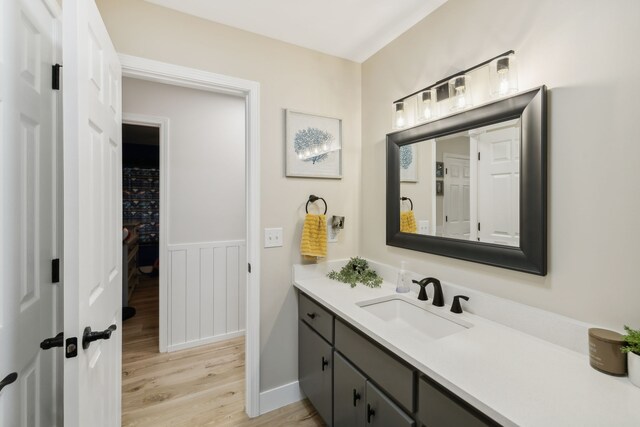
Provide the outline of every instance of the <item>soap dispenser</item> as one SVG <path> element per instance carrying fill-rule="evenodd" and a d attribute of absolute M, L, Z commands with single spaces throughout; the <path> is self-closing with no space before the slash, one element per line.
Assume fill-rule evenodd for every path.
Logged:
<path fill-rule="evenodd" d="M 409 281 L 407 277 L 406 266 L 406 261 L 401 261 L 400 269 L 398 273 L 397 279 L 397 283 L 396 292 L 399 293 L 406 293 L 410 291 Z"/>

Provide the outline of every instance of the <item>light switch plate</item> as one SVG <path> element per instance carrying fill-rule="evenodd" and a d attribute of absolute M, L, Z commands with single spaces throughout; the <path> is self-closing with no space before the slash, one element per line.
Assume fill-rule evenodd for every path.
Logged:
<path fill-rule="evenodd" d="M 280 247 L 284 246 L 283 245 L 283 228 L 265 228 L 264 233 L 264 248 Z"/>

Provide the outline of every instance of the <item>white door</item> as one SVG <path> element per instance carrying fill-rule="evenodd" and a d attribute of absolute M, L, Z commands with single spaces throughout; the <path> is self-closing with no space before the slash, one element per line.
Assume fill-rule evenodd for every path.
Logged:
<path fill-rule="evenodd" d="M 64 408 L 65 426 L 119 426 L 121 421 L 121 249 L 122 232 L 121 223 L 122 197 L 121 190 L 121 69 L 117 55 L 93 0 L 65 0 L 63 13 L 64 23 L 63 35 L 64 154 L 65 201 L 64 206 L 64 271 L 65 275 L 64 314 L 65 338 L 78 337 L 77 357 L 64 359 Z M 83 344 L 83 333 L 88 326 L 94 331 L 105 331 L 105 338 L 111 328 L 110 339 L 97 339 L 86 348 Z"/>
<path fill-rule="evenodd" d="M 470 164 L 468 156 L 454 155 L 444 153 L 443 160 L 445 170 L 444 181 L 444 198 L 443 202 L 444 216 L 444 225 L 443 236 L 452 238 L 469 240 L 470 234 Z"/>
<path fill-rule="evenodd" d="M 60 356 L 60 349 L 40 350 L 40 342 L 62 331 L 62 326 L 56 317 L 55 301 L 59 285 L 52 284 L 51 259 L 58 257 L 57 212 L 58 195 L 56 154 L 58 141 L 57 92 L 52 89 L 51 70 L 59 52 L 56 36 L 60 27 L 56 7 L 50 8 L 49 2 L 42 0 L 5 0 L 0 3 L 0 265 L 0 379 L 5 385 L 0 392 L 0 426 L 50 426 L 56 424 L 56 358 Z"/>
<path fill-rule="evenodd" d="M 479 226 L 478 237 L 479 241 L 512 246 L 519 246 L 519 207 L 520 127 L 516 125 L 501 129 L 488 131 L 478 136 L 478 150 L 480 154 L 477 171 L 478 175 L 478 218 Z"/>

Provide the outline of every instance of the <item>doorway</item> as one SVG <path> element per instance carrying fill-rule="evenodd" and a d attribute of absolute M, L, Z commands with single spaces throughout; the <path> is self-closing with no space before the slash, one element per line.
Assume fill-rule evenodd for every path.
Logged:
<path fill-rule="evenodd" d="M 148 363 L 156 363 L 160 352 L 174 352 L 171 360 L 189 360 L 187 349 L 244 337 L 246 321 L 246 270 L 245 99 L 236 95 L 218 93 L 124 77 L 123 82 L 123 181 L 125 222 L 133 218 L 139 231 L 138 267 L 139 289 L 134 292 L 130 304 L 137 312 L 134 318 L 124 323 L 123 367 L 126 375 L 123 379 L 123 414 L 125 422 L 135 421 L 135 417 L 151 410 L 145 405 L 129 406 L 154 383 L 163 397 L 174 388 L 188 388 L 189 379 L 174 375 L 164 378 L 168 383 L 145 378 L 135 364 L 148 356 Z M 199 378 L 200 383 L 215 388 L 217 374 L 212 369 L 218 362 L 208 354 L 201 354 L 199 360 L 207 360 L 201 371 L 213 376 Z M 132 153 L 142 158 L 128 164 L 127 132 L 142 140 Z M 145 244 L 159 240 L 159 262 L 154 261 L 154 253 L 144 255 Z M 244 344 L 233 346 L 240 361 L 244 359 Z M 156 277 L 149 277 L 159 269 L 159 298 Z M 131 383 L 144 380 L 146 385 L 140 389 Z M 154 333 L 164 340 L 158 348 Z M 142 266 L 150 264 L 157 266 L 149 272 Z M 160 151 L 155 144 L 160 134 Z M 127 179 L 136 183 L 130 189 Z M 166 369 L 172 369 L 172 363 L 166 363 Z M 127 219 L 127 208 L 133 211 Z"/>

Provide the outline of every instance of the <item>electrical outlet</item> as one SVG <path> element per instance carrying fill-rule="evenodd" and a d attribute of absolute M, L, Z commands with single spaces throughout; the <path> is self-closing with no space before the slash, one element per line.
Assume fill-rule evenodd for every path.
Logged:
<path fill-rule="evenodd" d="M 279 247 L 283 246 L 283 228 L 265 228 L 264 233 L 264 248 Z"/>

